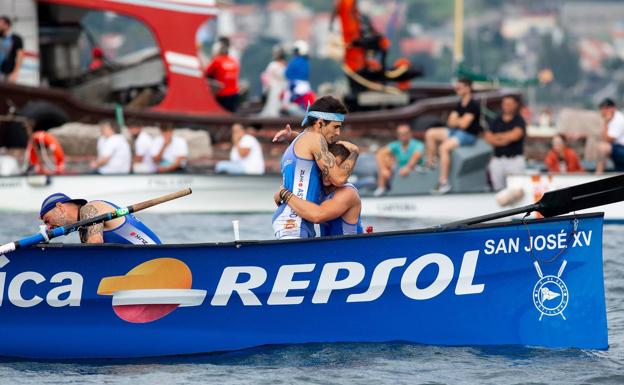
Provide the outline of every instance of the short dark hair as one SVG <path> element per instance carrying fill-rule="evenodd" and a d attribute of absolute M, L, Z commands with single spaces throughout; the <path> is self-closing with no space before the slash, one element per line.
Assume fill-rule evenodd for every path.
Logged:
<path fill-rule="evenodd" d="M 343 158 L 343 160 L 348 158 L 350 156 L 350 152 L 344 145 L 337 143 L 332 143 L 328 145 L 328 149 L 330 153 L 332 153 L 335 157 L 339 156 Z"/>
<path fill-rule="evenodd" d="M 521 104 L 521 100 L 520 99 L 517 95 L 511 94 L 507 94 L 503 96 L 502 99 L 506 99 L 508 98 L 513 100 L 514 101 L 519 105 Z"/>
<path fill-rule="evenodd" d="M 332 96 L 323 96 L 315 101 L 309 108 L 310 111 L 328 112 L 330 113 L 347 114 L 348 111 L 345 105 L 338 99 Z M 318 118 L 308 117 L 307 121 L 304 127 L 309 127 L 315 124 Z"/>
<path fill-rule="evenodd" d="M 1 17 L 0 15 L 0 20 L 4 21 L 10 28 L 12 26 L 12 22 L 10 18 L 8 16 L 4 15 L 2 15 Z"/>
<path fill-rule="evenodd" d="M 599 107 L 599 108 L 612 107 L 616 107 L 616 105 L 614 101 L 610 98 L 606 98 L 600 102 Z"/>
<path fill-rule="evenodd" d="M 119 124 L 114 120 L 110 119 L 103 119 L 105 120 L 101 120 L 98 124 L 101 125 L 99 126 L 106 125 L 110 126 L 115 133 L 119 134 L 121 131 Z"/>
<path fill-rule="evenodd" d="M 472 80 L 467 77 L 462 77 L 458 78 L 457 82 L 460 83 L 464 84 L 472 90 L 472 84 L 473 84 Z"/>
<path fill-rule="evenodd" d="M 159 124 L 159 126 L 160 130 L 165 131 L 172 131 L 174 128 L 173 124 L 169 122 L 163 122 Z"/>
<path fill-rule="evenodd" d="M 139 127 L 145 125 L 141 121 L 135 118 L 128 118 L 130 119 L 126 119 L 125 123 L 126 127 Z"/>

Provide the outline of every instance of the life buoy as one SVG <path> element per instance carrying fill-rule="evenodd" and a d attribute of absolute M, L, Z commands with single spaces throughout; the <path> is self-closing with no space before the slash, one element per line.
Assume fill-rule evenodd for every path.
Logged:
<path fill-rule="evenodd" d="M 27 149 L 30 165 L 34 167 L 36 173 L 41 174 L 60 174 L 64 172 L 64 152 L 60 143 L 53 135 L 43 131 L 36 131 L 32 136 Z M 47 158 L 50 153 L 54 159 L 52 164 L 51 159 Z M 39 158 L 37 149 L 41 155 L 42 159 Z"/>

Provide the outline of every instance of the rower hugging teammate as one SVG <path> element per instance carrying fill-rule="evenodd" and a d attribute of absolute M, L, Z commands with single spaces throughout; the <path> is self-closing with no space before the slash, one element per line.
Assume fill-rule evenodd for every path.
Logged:
<path fill-rule="evenodd" d="M 315 237 L 316 233 L 312 221 L 316 218 L 326 221 L 339 218 L 349 226 L 333 226 L 342 229 L 348 229 L 344 233 L 361 233 L 360 212 L 361 205 L 355 188 L 348 188 L 350 191 L 333 192 L 331 188 L 326 189 L 327 199 L 334 203 L 318 206 L 321 202 L 321 189 L 323 184 L 336 186 L 342 190 L 353 169 L 359 153 L 358 147 L 350 142 L 342 141 L 336 142 L 340 133 L 347 109 L 339 100 L 331 96 L 326 96 L 319 99 L 309 107 L 302 122 L 303 132 L 298 134 L 286 150 L 281 161 L 281 169 L 283 180 L 283 188 L 275 198 L 279 206 L 273 217 L 273 229 L 277 239 L 290 239 Z M 348 155 L 338 162 L 335 155 L 328 148 L 331 143 L 340 144 Z M 274 141 L 291 134 L 290 127 L 276 135 Z M 311 202 L 313 206 L 303 204 L 298 200 Z M 327 211 L 328 205 L 335 208 Z M 326 215 L 314 215 L 320 212 Z M 300 198 L 294 202 L 292 198 Z M 323 231 L 324 235 L 330 235 Z"/>

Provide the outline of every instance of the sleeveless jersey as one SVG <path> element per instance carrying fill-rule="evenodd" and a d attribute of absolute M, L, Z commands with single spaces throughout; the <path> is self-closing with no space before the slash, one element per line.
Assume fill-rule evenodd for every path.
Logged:
<path fill-rule="evenodd" d="M 303 133 L 302 133 L 291 143 L 285 152 L 281 160 L 281 170 L 283 178 L 283 186 L 300 198 L 318 204 L 320 200 L 321 187 L 320 172 L 315 160 L 302 159 L 296 156 L 294 149 L 296 143 Z M 273 215 L 273 226 L 275 237 L 279 239 L 307 238 L 316 236 L 314 228 L 314 224 L 301 218 L 287 204 L 281 204 Z"/>
<path fill-rule="evenodd" d="M 340 217 L 334 219 L 324 223 L 320 224 L 321 236 L 334 236 L 338 235 L 359 234 L 363 233 L 361 218 L 359 215 L 358 218 L 357 223 L 353 224 L 347 222 Z M 358 190 L 354 185 L 350 183 L 346 183 L 343 187 L 352 188 L 359 194 Z M 323 201 L 328 200 L 333 198 L 334 192 L 324 196 Z"/>
<path fill-rule="evenodd" d="M 162 242 L 155 233 L 132 214 L 124 215 L 124 223 L 112 230 L 103 230 L 103 237 L 104 243 L 129 244 L 137 244 L 141 245 L 154 244 L 161 244 Z M 119 206 L 107 201 L 102 201 L 116 208 L 120 208 Z"/>

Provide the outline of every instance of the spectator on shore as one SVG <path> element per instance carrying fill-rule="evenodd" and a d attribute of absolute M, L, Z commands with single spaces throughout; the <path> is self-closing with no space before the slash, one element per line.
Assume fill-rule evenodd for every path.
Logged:
<path fill-rule="evenodd" d="M 309 80 L 310 67 L 309 62 L 309 46 L 307 42 L 299 40 L 294 43 L 293 57 L 288 64 L 285 71 L 285 75 L 288 82 L 288 86 L 284 96 L 285 103 L 304 112 L 308 105 L 312 104 L 316 99 Z"/>
<path fill-rule="evenodd" d="M 484 133 L 484 139 L 494 147 L 494 155 L 489 164 L 489 170 L 492 186 L 495 191 L 501 190 L 506 187 L 506 175 L 523 173 L 525 169 L 524 146 L 524 140 L 526 129 L 526 123 L 519 113 L 520 101 L 514 96 L 508 95 L 502 98 L 501 107 L 501 114 L 496 117 L 490 126 L 489 130 Z"/>
<path fill-rule="evenodd" d="M 261 146 L 256 137 L 252 135 L 251 130 L 246 133 L 242 125 L 237 123 L 232 126 L 232 147 L 230 153 L 230 161 L 221 161 L 216 164 L 215 171 L 218 173 L 259 175 L 264 174 L 265 170 L 264 160 Z"/>
<path fill-rule="evenodd" d="M 153 147 L 152 143 L 153 139 L 149 134 L 144 131 L 140 122 L 133 120 L 129 120 L 127 123 L 128 132 L 130 133 L 132 147 L 133 163 L 132 169 L 134 173 L 152 173 L 156 172 L 156 167 L 152 158 L 151 152 Z"/>
<path fill-rule="evenodd" d="M 396 128 L 397 139 L 382 148 L 377 152 L 376 157 L 378 169 L 377 180 L 377 188 L 374 193 L 375 196 L 382 196 L 386 191 L 388 184 L 394 173 L 398 171 L 399 175 L 405 177 L 409 175 L 418 164 L 422 164 L 424 159 L 424 144 L 420 141 L 413 138 L 409 123 L 401 123 Z"/>
<path fill-rule="evenodd" d="M 603 125 L 601 138 L 602 140 L 599 145 L 599 155 L 596 167 L 596 173 L 600 174 L 604 172 L 607 159 L 611 158 L 617 171 L 624 171 L 624 114 L 616 109 L 615 102 L 611 99 L 605 99 L 599 104 L 600 113 L 603 120 Z"/>
<path fill-rule="evenodd" d="M 0 17 L 0 35 L 2 39 L 0 43 L 0 80 L 8 81 L 13 83 L 16 82 L 18 75 L 22 65 L 24 55 L 23 42 L 21 36 L 12 32 L 12 22 L 9 17 L 4 15 Z"/>
<path fill-rule="evenodd" d="M 174 130 L 172 124 L 162 124 L 160 128 L 161 135 L 153 139 L 152 146 L 151 155 L 156 166 L 156 172 L 163 173 L 181 171 L 186 167 L 189 152 L 186 140 L 174 134 Z"/>
<path fill-rule="evenodd" d="M 285 75 L 286 61 L 286 55 L 284 51 L 281 47 L 277 46 L 273 50 L 273 59 L 268 65 L 262 75 L 263 83 L 265 87 L 266 97 L 265 103 L 260 115 L 265 116 L 275 117 L 279 116 L 282 105 L 282 95 L 286 88 L 287 83 Z"/>
<path fill-rule="evenodd" d="M 458 103 L 447 119 L 447 127 L 438 127 L 428 129 L 425 135 L 427 162 L 427 166 L 433 168 L 435 164 L 434 161 L 436 153 L 438 153 L 440 171 L 438 184 L 432 193 L 437 194 L 443 194 L 449 192 L 452 188 L 448 182 L 448 175 L 450 171 L 451 163 L 451 151 L 456 148 L 462 146 L 472 146 L 477 140 L 477 138 L 481 131 L 480 120 L 480 106 L 472 97 L 472 80 L 465 78 L 460 78 L 455 85 L 455 90 L 460 99 Z"/>
<path fill-rule="evenodd" d="M 131 151 L 129 143 L 124 136 L 120 134 L 120 127 L 115 121 L 109 120 L 105 120 L 100 123 L 101 136 L 98 138 L 97 147 L 97 159 L 91 163 L 91 168 L 102 174 L 126 174 L 131 172 Z"/>
<path fill-rule="evenodd" d="M 213 59 L 205 71 L 205 76 L 215 80 L 222 85 L 216 95 L 216 99 L 222 107 L 231 112 L 236 112 L 239 102 L 239 90 L 238 79 L 240 71 L 240 67 L 238 61 L 229 55 L 230 43 L 229 38 L 221 37 L 215 44 L 215 54 Z"/>
<path fill-rule="evenodd" d="M 579 157 L 575 151 L 567 146 L 565 138 L 562 134 L 557 134 L 553 136 L 552 143 L 552 147 L 545 159 L 544 162 L 549 172 L 565 173 L 568 172 L 582 172 L 583 169 L 580 163 Z"/>

